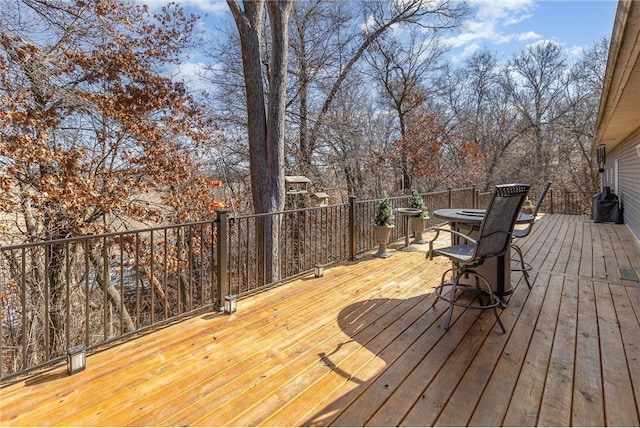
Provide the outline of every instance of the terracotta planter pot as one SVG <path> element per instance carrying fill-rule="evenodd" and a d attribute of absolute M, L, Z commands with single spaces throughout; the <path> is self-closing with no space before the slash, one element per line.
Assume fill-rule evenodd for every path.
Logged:
<path fill-rule="evenodd" d="M 389 226 L 381 226 L 373 225 L 374 240 L 379 246 L 378 251 L 374 255 L 375 257 L 386 258 L 391 256 L 391 254 L 387 252 L 387 247 L 392 229 L 396 226 L 393 225 Z"/>

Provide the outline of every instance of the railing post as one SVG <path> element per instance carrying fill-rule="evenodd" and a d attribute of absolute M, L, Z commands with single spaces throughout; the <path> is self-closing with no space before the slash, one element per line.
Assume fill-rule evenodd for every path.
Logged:
<path fill-rule="evenodd" d="M 554 203 L 553 188 L 551 188 L 550 190 L 549 188 L 550 206 L 550 214 L 554 214 Z"/>
<path fill-rule="evenodd" d="M 453 203 L 452 198 L 453 200 L 452 193 L 452 188 L 450 187 L 448 187 L 448 207 L 449 209 L 453 208 Z"/>
<path fill-rule="evenodd" d="M 355 213 L 357 196 L 353 196 L 349 196 L 349 229 L 348 233 L 349 245 L 349 260 L 356 260 L 357 252 L 356 227 L 356 222 Z"/>
<path fill-rule="evenodd" d="M 227 215 L 229 211 L 228 209 L 216 209 L 216 218 L 214 222 L 216 223 L 216 236 L 217 240 L 216 251 L 217 266 L 216 273 L 217 309 L 224 310 L 224 298 L 230 294 L 229 283 L 229 274 L 228 270 L 229 252 L 227 237 L 228 237 L 228 219 Z"/>
<path fill-rule="evenodd" d="M 476 184 L 473 184 L 472 187 L 472 208 L 475 209 L 478 207 L 478 197 L 477 193 Z"/>

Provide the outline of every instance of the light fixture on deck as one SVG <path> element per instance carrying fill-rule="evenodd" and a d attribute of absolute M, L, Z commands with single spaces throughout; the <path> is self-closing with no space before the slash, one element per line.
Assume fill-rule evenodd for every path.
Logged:
<path fill-rule="evenodd" d="M 314 267 L 314 271 L 315 275 L 316 278 L 323 277 L 324 271 L 324 266 L 320 264 L 316 264 Z"/>
<path fill-rule="evenodd" d="M 85 370 L 86 366 L 86 355 L 84 346 L 78 345 L 67 349 L 67 370 L 69 375 Z"/>
<path fill-rule="evenodd" d="M 237 297 L 234 295 L 229 295 L 225 297 L 224 302 L 224 313 L 228 314 L 232 314 L 236 312 L 237 308 Z"/>

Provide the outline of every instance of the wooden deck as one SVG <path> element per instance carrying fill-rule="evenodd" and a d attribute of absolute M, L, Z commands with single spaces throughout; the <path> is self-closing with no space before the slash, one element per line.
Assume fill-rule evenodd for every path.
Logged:
<path fill-rule="evenodd" d="M 525 426 L 542 425 L 565 426 L 639 426 L 640 398 L 640 282 L 621 279 L 620 267 L 640 271 L 640 248 L 625 225 L 593 224 L 585 216 L 545 215 L 538 221 L 531 236 L 520 245 L 533 266 L 531 291 L 514 271 L 511 282 L 517 287 L 501 317 L 508 331 L 502 335 L 491 311 L 456 311 L 451 329 L 446 333 L 442 327 L 446 304 L 440 303 L 432 310 L 433 289 L 448 264 L 445 259 L 425 260 L 425 245 L 415 252 L 394 251 L 389 259 L 364 259 L 327 268 L 323 278 L 307 276 L 239 302 L 239 311 L 231 317 L 213 313 L 200 315 L 89 356 L 87 370 L 69 377 L 60 366 L 0 388 L 0 424 L 24 426 L 172 426 L 176 425 L 293 426 L 305 425 L 364 426 L 426 425 Z"/>

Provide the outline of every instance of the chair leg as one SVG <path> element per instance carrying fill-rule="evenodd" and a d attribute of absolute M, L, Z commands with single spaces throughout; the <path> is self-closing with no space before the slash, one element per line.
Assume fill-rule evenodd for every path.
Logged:
<path fill-rule="evenodd" d="M 450 303 L 445 324 L 445 330 L 449 330 L 451 321 L 452 317 L 452 314 L 454 310 L 454 304 L 456 292 L 456 288 L 460 277 L 460 273 L 458 273 L 455 277 L 452 282 L 452 289 L 451 291 L 453 298 Z"/>
<path fill-rule="evenodd" d="M 440 286 L 436 287 L 435 293 L 437 297 L 432 304 L 432 309 L 440 298 L 449 303 L 444 328 L 445 330 L 449 330 L 451 323 L 454 306 L 459 306 L 470 309 L 492 309 L 495 317 L 501 329 L 503 334 L 506 333 L 506 329 L 500 318 L 496 308 L 502 302 L 493 292 L 491 285 L 485 277 L 475 271 L 466 271 L 459 268 L 457 273 L 452 279 L 451 283 L 445 283 L 445 278 L 448 271 L 443 274 Z M 476 277 L 476 290 L 477 296 L 480 300 L 480 306 L 476 305 L 456 302 L 456 296 L 460 278 L 469 272 Z M 483 282 L 487 289 L 486 293 L 489 300 L 486 304 L 484 303 L 483 292 L 481 284 Z M 451 288 L 448 292 L 444 293 L 443 290 L 445 286 Z M 448 296 L 444 297 L 446 293 Z"/>
<path fill-rule="evenodd" d="M 494 307 L 493 310 L 495 317 L 501 329 L 503 334 L 507 333 L 506 332 L 506 329 L 501 320 L 497 311 L 496 307 Z"/>
<path fill-rule="evenodd" d="M 529 289 L 532 287 L 529 278 L 528 270 L 530 270 L 531 266 L 527 264 L 525 264 L 522 252 L 519 246 L 515 244 L 511 244 L 511 247 L 515 250 L 519 257 L 519 261 L 520 263 L 521 269 L 511 269 L 513 270 L 522 272 L 526 283 Z"/>
<path fill-rule="evenodd" d="M 442 274 L 441 279 L 441 283 L 440 287 L 442 287 L 443 286 L 445 282 L 445 278 L 447 274 L 454 270 L 451 268 L 449 269 L 448 269 Z M 440 295 L 436 292 L 436 298 L 432 304 L 431 307 L 434 308 L 437 302 L 441 299 Z"/>
<path fill-rule="evenodd" d="M 498 314 L 496 306 L 502 302 L 493 292 L 491 285 L 488 281 L 483 275 L 476 273 L 477 281 L 477 285 L 478 291 L 481 291 L 480 286 L 480 280 L 482 280 L 487 287 L 487 292 L 489 300 L 489 304 L 494 306 L 492 308 L 495 317 L 504 335 L 506 333 L 506 329 L 500 318 L 499 314 Z M 484 302 L 481 299 L 481 304 Z"/>

